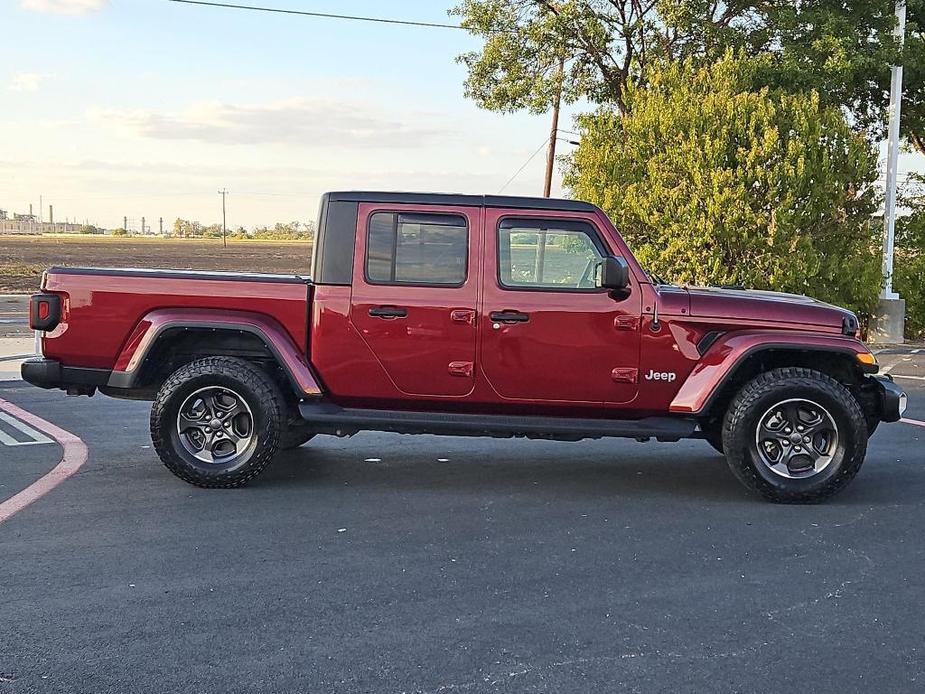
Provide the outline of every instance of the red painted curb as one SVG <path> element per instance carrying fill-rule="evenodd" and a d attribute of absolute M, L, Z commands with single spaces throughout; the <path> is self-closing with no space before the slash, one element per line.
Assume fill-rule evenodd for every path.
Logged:
<path fill-rule="evenodd" d="M 0 398 L 0 409 L 56 440 L 63 447 L 63 457 L 57 466 L 31 485 L 0 504 L 0 524 L 52 490 L 80 469 L 88 457 L 88 449 L 80 438 Z"/>

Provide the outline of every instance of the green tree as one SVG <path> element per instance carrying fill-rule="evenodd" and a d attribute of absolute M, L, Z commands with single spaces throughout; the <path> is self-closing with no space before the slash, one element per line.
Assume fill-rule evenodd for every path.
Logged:
<path fill-rule="evenodd" d="M 203 232 L 203 225 L 199 222 L 177 218 L 174 223 L 173 228 L 173 235 L 182 238 L 192 238 L 201 237 Z"/>
<path fill-rule="evenodd" d="M 925 176 L 916 176 L 911 179 L 904 188 L 899 201 L 904 211 L 896 220 L 896 241 L 894 257 L 894 287 L 906 301 L 906 335 L 911 339 L 919 339 L 925 336 Z"/>
<path fill-rule="evenodd" d="M 888 100 L 889 66 L 900 58 L 893 36 L 895 0 L 863 0 L 847 3 L 840 0 L 725 2 L 700 0 L 464 0 L 450 12 L 461 17 L 462 25 L 485 40 L 482 49 L 463 54 L 458 59 L 467 67 L 466 94 L 484 108 L 505 113 L 525 109 L 538 113 L 548 110 L 561 83 L 565 103 L 583 99 L 624 112 L 628 105 L 624 94 L 630 85 L 642 85 L 649 66 L 671 60 L 697 60 L 703 65 L 717 59 L 729 48 L 767 57 L 762 70 L 752 72 L 753 88 L 767 86 L 797 92 L 816 89 L 823 103 L 848 109 L 857 128 L 883 128 Z M 925 152 L 925 0 L 908 0 L 906 46 L 902 59 L 906 74 L 906 95 L 903 107 L 903 135 L 919 150 Z"/>
<path fill-rule="evenodd" d="M 824 106 L 816 93 L 794 94 L 750 89 L 755 73 L 767 66 L 762 62 L 727 54 L 711 66 L 697 67 L 693 61 L 648 70 L 646 88 L 631 84 L 625 90 L 626 115 L 604 108 L 580 118 L 581 144 L 567 160 L 565 184 L 578 197 L 597 203 L 609 214 L 646 268 L 671 280 L 694 284 L 734 284 L 802 293 L 864 311 L 874 306 L 879 286 L 878 228 L 870 219 L 876 208 L 877 153 L 863 136 L 853 131 L 837 108 Z"/>

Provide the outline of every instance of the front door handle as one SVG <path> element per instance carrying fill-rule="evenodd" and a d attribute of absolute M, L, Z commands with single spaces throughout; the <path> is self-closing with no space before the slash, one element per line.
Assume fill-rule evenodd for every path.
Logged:
<path fill-rule="evenodd" d="M 393 306 L 380 306 L 378 307 L 370 308 L 368 312 L 370 316 L 384 318 L 398 318 L 407 316 L 407 309 Z"/>
<path fill-rule="evenodd" d="M 501 323 L 521 323 L 529 321 L 529 315 L 528 314 L 510 310 L 501 311 L 492 312 L 488 315 L 491 321 Z"/>

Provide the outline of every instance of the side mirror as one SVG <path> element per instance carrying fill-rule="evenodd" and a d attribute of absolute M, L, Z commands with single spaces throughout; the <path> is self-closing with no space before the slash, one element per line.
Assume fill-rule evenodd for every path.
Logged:
<path fill-rule="evenodd" d="M 624 291 L 630 286 L 630 276 L 628 264 L 623 258 L 614 256 L 609 256 L 602 259 L 600 275 L 600 287 L 617 291 Z"/>

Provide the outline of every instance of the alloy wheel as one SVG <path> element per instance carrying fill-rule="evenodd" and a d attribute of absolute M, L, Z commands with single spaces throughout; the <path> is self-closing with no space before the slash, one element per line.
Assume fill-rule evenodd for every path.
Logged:
<path fill-rule="evenodd" d="M 186 398 L 178 411 L 176 427 L 180 443 L 187 452 L 201 462 L 208 464 L 232 465 L 249 455 L 256 444 L 255 430 L 253 413 L 244 398 L 229 388 L 211 386 L 196 391 Z"/>
<path fill-rule="evenodd" d="M 810 400 L 797 398 L 782 401 L 767 410 L 758 420 L 755 437 L 756 448 L 760 461 L 777 475 L 790 479 L 803 479 L 821 473 L 832 461 L 838 446 L 838 430 L 834 418 L 822 405 Z"/>

